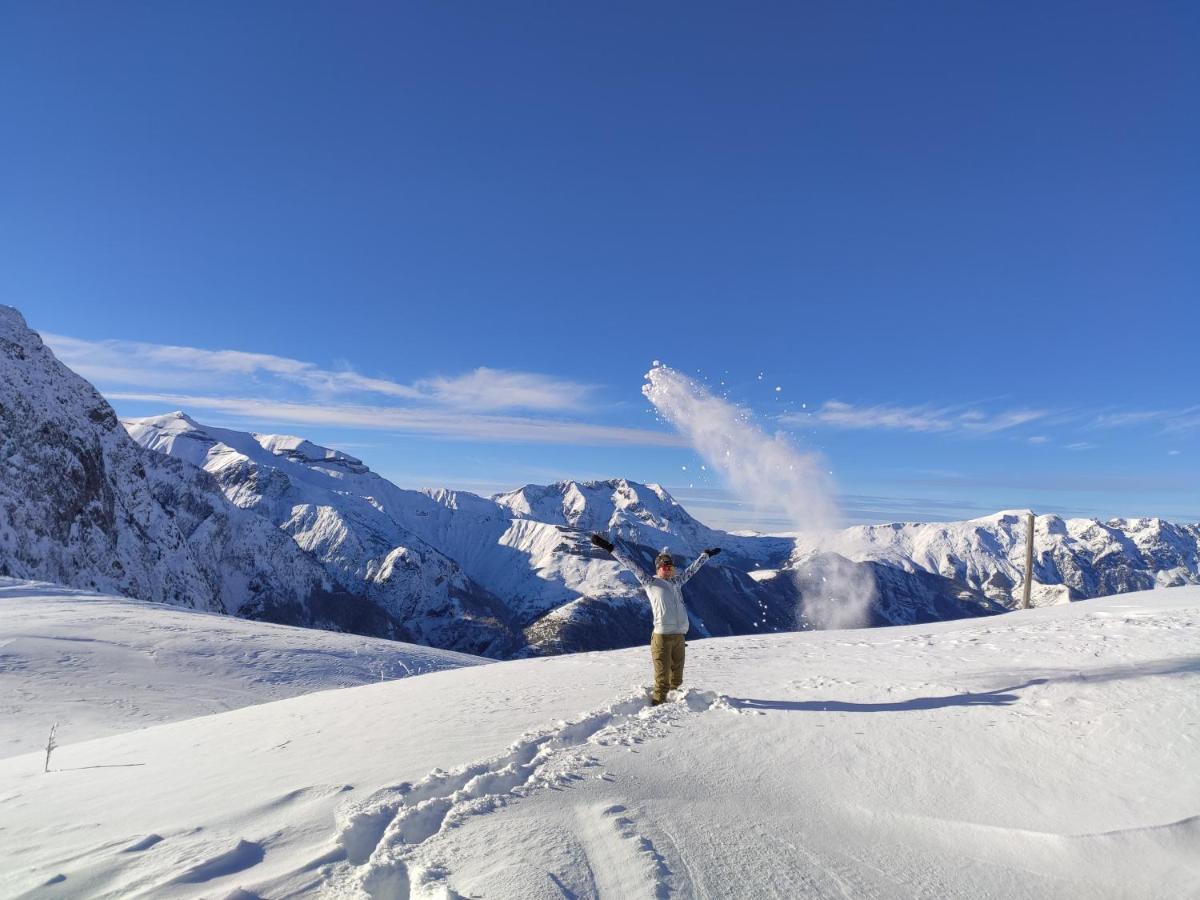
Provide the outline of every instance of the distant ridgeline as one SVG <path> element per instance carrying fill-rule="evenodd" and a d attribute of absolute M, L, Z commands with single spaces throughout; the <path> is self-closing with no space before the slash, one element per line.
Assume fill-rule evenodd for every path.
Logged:
<path fill-rule="evenodd" d="M 181 412 L 122 423 L 92 385 L 62 365 L 10 306 L 0 308 L 0 573 L 257 619 L 393 638 L 499 658 L 619 647 L 643 643 L 650 628 L 649 610 L 632 578 L 586 540 L 591 530 L 615 533 L 649 568 L 654 551 L 664 546 L 687 559 L 714 545 L 726 551 L 688 585 L 694 637 L 774 632 L 806 627 L 804 585 L 829 565 L 864 567 L 877 585 L 865 625 L 906 624 L 993 614 L 1012 607 L 1022 581 L 1024 524 L 1015 512 L 960 523 L 887 525 L 848 529 L 819 550 L 791 538 L 731 535 L 700 524 L 661 487 L 622 480 L 530 486 L 489 499 L 465 492 L 401 490 L 349 455 L 295 437 L 246 433 L 201 425 Z M 1041 516 L 1036 524 L 1035 602 L 1060 602 L 1159 586 L 1200 582 L 1200 525 L 1175 525 L 1155 519 L 1099 521 Z"/>

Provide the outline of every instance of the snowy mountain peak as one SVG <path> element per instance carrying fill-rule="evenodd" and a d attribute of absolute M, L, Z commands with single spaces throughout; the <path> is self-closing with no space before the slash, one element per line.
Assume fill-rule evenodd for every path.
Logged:
<path fill-rule="evenodd" d="M 123 419 L 122 423 L 132 438 L 145 447 L 185 460 L 193 465 L 203 468 L 209 452 L 220 443 L 218 439 L 210 435 L 205 427 L 180 410 L 168 414 L 141 418 Z"/>
<path fill-rule="evenodd" d="M 682 508 L 672 495 L 662 486 L 656 483 L 647 483 L 645 487 L 653 492 L 662 502 L 672 506 Z"/>
<path fill-rule="evenodd" d="M 182 410 L 177 410 L 160 417 L 162 419 L 173 419 L 180 423 L 181 427 L 191 428 L 192 429 L 201 430 L 204 428 L 199 423 Z"/>
<path fill-rule="evenodd" d="M 0 338 L 20 345 L 28 351 L 43 346 L 40 336 L 29 328 L 21 313 L 13 307 L 0 304 Z"/>
<path fill-rule="evenodd" d="M 1024 523 L 1032 510 L 1028 509 L 1009 509 L 968 520 L 973 523 L 981 523 L 992 525 L 1012 526 Z"/>
<path fill-rule="evenodd" d="M 181 410 L 163 415 L 124 420 L 125 427 L 138 442 L 152 449 L 185 459 L 197 466 L 204 467 L 209 454 L 223 455 L 228 463 L 231 453 L 246 460 L 277 463 L 277 459 L 287 460 L 335 477 L 342 473 L 367 474 L 371 471 L 361 460 L 346 453 L 319 445 L 304 438 L 288 435 L 249 433 L 202 425 Z"/>
<path fill-rule="evenodd" d="M 1139 518 L 1113 518 L 1106 520 L 1105 525 L 1123 530 L 1152 531 L 1161 531 L 1171 525 L 1161 518 L 1153 517 L 1141 517 Z"/>
<path fill-rule="evenodd" d="M 493 499 L 520 518 L 530 518 L 588 531 L 607 531 L 625 526 L 646 526 L 661 532 L 681 534 L 703 527 L 689 514 L 660 485 L 644 485 L 621 477 L 598 481 L 563 480 L 549 485 L 528 485 L 512 492 L 496 495 Z"/>
<path fill-rule="evenodd" d="M 1200 525 L 1174 524 L 1157 519 L 1115 519 L 1104 521 L 1037 514 L 1034 527 L 1034 584 L 1064 586 L 1072 599 L 1186 583 L 1200 583 Z M 959 581 L 1006 604 L 1012 602 L 1014 589 L 1023 582 L 1027 510 L 1007 510 L 963 522 L 859 526 L 844 530 L 828 548 L 856 561 L 879 560 L 907 570 L 920 569 Z"/>
<path fill-rule="evenodd" d="M 722 559 L 722 566 L 738 560 L 758 566 L 768 560 L 782 561 L 791 553 L 792 541 L 782 538 L 737 536 L 711 528 L 698 521 L 659 484 L 643 484 L 623 477 L 597 481 L 559 481 L 549 485 L 529 485 L 511 492 L 495 495 L 492 500 L 517 520 L 532 520 L 578 531 L 608 533 L 623 540 L 652 548 L 668 547 L 672 553 L 693 557 L 708 547 L 718 546 L 729 552 Z"/>
<path fill-rule="evenodd" d="M 213 476 L 231 503 L 253 512 L 291 537 L 301 549 L 313 555 L 337 581 L 384 612 L 390 621 L 404 621 L 408 636 L 438 646 L 501 655 L 511 651 L 517 640 L 494 598 L 464 572 L 459 564 L 426 540 L 423 534 L 442 542 L 447 535 L 439 530 L 438 500 L 423 493 L 401 489 L 374 473 L 357 458 L 296 436 L 251 433 L 193 424 L 171 415 L 126 421 L 129 434 L 143 446 L 193 463 Z M 467 495 L 454 501 L 460 506 L 472 498 Z"/>
<path fill-rule="evenodd" d="M 254 433 L 252 436 L 262 448 L 275 455 L 301 464 L 323 469 L 342 470 L 358 474 L 366 474 L 370 469 L 359 459 L 343 452 L 316 444 L 303 438 L 287 435 L 263 434 Z"/>
<path fill-rule="evenodd" d="M 0 457 L 6 464 L 0 484 L 0 575 L 106 590 L 145 600 L 302 624 L 325 624 L 332 618 L 315 610 L 331 600 L 334 587 L 317 565 L 278 529 L 229 503 L 210 476 L 179 461 L 146 451 L 131 440 L 109 405 L 89 383 L 60 363 L 15 309 L 0 306 Z M 188 427 L 179 417 L 163 417 L 180 433 Z"/>
<path fill-rule="evenodd" d="M 149 428 L 166 435 L 177 436 L 183 435 L 202 436 L 207 436 L 206 427 L 201 424 L 182 411 L 176 411 L 168 413 L 149 417 L 123 419 L 122 422 L 127 429 L 131 427 L 142 427 Z"/>

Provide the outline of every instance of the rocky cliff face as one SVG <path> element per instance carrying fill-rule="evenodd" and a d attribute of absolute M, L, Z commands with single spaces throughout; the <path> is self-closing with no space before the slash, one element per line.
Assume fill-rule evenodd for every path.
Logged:
<path fill-rule="evenodd" d="M 404 637 L 400 623 L 341 590 L 286 534 L 227 501 L 212 476 L 183 462 L 144 449 L 131 440 L 109 405 L 88 383 L 58 362 L 15 309 L 0 306 L 0 513 L 0 574 L 116 593 L 145 600 L 287 623 Z"/>

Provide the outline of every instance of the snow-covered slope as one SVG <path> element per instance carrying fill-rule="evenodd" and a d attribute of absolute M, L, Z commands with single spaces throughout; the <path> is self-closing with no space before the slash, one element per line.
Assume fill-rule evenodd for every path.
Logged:
<path fill-rule="evenodd" d="M 521 642 L 509 622 L 509 610 L 461 569 L 458 563 L 405 526 L 407 516 L 396 513 L 415 506 L 418 511 L 434 505 L 426 495 L 398 488 L 352 457 L 296 437 L 253 434 L 201 425 L 179 411 L 172 414 L 125 422 L 128 432 L 140 445 L 200 467 L 216 479 L 229 501 L 275 525 L 323 563 L 328 574 L 356 594 L 364 596 L 407 629 L 414 639 L 430 645 L 498 656 L 510 654 Z"/>
<path fill-rule="evenodd" d="M 1034 585 L 1046 599 L 1057 597 L 1049 588 L 1062 585 L 1068 599 L 1080 599 L 1165 586 L 1200 583 L 1200 524 L 1172 524 L 1156 518 L 1099 520 L 1041 515 L 1035 517 Z M 842 532 L 831 548 L 853 560 L 873 560 L 909 570 L 920 569 L 957 580 L 1011 606 L 1014 592 L 1023 581 L 1027 511 L 1006 511 L 963 522 L 923 524 L 911 523 L 853 527 Z"/>
<path fill-rule="evenodd" d="M 1193 764 L 1200 720 L 1200 588 L 1182 587 L 972 620 L 880 630 L 749 636 L 690 642 L 686 693 L 661 707 L 647 709 L 639 691 L 649 672 L 644 649 L 508 662 L 305 696 L 62 747 L 45 775 L 41 752 L 0 761 L 0 895 L 16 897 L 625 897 L 723 897 L 1156 898 L 1200 895 L 1200 770 Z"/>
<path fill-rule="evenodd" d="M 51 724 L 58 722 L 57 741 L 61 745 L 323 690 L 353 686 L 486 662 L 482 658 L 414 645 L 324 631 L 263 623 L 38 583 L 0 578 L 0 758 L 44 747 Z"/>
<path fill-rule="evenodd" d="M 626 542 L 648 568 L 655 550 L 665 546 L 689 560 L 708 546 L 721 546 L 725 552 L 688 586 L 697 636 L 778 631 L 796 629 L 798 592 L 791 577 L 757 578 L 749 574 L 784 565 L 795 547 L 790 539 L 725 534 L 698 523 L 662 487 L 621 480 L 533 485 L 489 499 L 464 492 L 403 490 L 372 472 L 357 459 L 299 438 L 245 433 L 203 425 L 179 412 L 125 422 L 130 434 L 144 446 L 203 467 L 216 478 L 231 501 L 270 519 L 325 562 L 328 572 L 356 592 L 368 595 L 424 642 L 494 655 L 604 649 L 644 642 L 650 618 L 635 579 L 587 542 L 590 531 L 607 532 Z M 872 622 L 889 625 L 999 611 L 978 592 L 935 574 L 888 569 L 876 580 L 889 589 L 872 608 Z M 399 557 L 407 564 L 402 569 L 388 564 Z"/>
<path fill-rule="evenodd" d="M 403 632 L 376 607 L 346 595 L 289 537 L 267 522 L 228 503 L 211 476 L 179 460 L 145 450 L 132 441 L 107 403 L 88 383 L 60 363 L 14 309 L 0 305 L 0 575 L 95 589 L 146 600 L 275 621 L 399 636 Z"/>
<path fill-rule="evenodd" d="M 761 568 L 779 564 L 792 550 L 791 541 L 767 536 L 744 537 L 709 528 L 694 518 L 659 484 L 642 485 L 623 478 L 604 481 L 561 481 L 547 486 L 529 485 L 511 492 L 497 495 L 492 499 L 519 518 L 548 523 L 586 532 L 613 533 L 630 542 L 661 548 L 666 547 L 676 554 L 693 557 L 708 547 L 719 546 L 731 557 L 743 557 L 746 563 Z"/>
<path fill-rule="evenodd" d="M 269 518 L 324 561 L 330 574 L 352 589 L 370 596 L 427 643 L 501 655 L 527 643 L 530 652 L 559 652 L 644 642 L 650 619 L 634 578 L 588 544 L 588 528 L 628 530 L 633 520 L 652 532 L 628 535 L 643 542 L 642 553 L 665 543 L 690 556 L 712 545 L 733 545 L 727 558 L 734 566 L 714 567 L 695 582 L 691 589 L 700 633 L 734 633 L 758 628 L 795 628 L 795 593 L 757 584 L 736 565 L 750 568 L 787 555 L 789 541 L 733 538 L 696 523 L 665 491 L 625 481 L 559 484 L 489 499 L 463 492 L 403 490 L 367 469 L 360 461 L 295 437 L 249 434 L 199 424 L 183 413 L 126 421 L 128 432 L 143 446 L 201 466 L 218 480 L 230 501 Z M 495 626 L 475 643 L 449 633 L 450 627 L 464 628 L 464 622 Z M 539 519 L 516 499 L 537 496 Z M 549 496 L 573 498 L 569 516 Z M 755 560 L 737 556 L 742 544 L 758 549 Z M 655 505 L 649 511 L 638 495 L 654 497 Z M 407 564 L 402 568 L 389 563 L 398 558 Z"/>

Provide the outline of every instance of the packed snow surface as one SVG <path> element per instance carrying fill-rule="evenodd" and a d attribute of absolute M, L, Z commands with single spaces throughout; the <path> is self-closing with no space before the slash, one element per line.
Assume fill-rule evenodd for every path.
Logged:
<path fill-rule="evenodd" d="M 684 692 L 657 709 L 645 706 L 648 656 L 642 648 L 490 664 L 302 696 L 60 747 L 45 774 L 40 751 L 0 761 L 0 895 L 18 897 L 731 897 L 1190 897 L 1200 892 L 1200 770 L 1195 766 L 1200 718 L 1200 587 L 1179 587 L 976 619 L 894 628 L 731 637 L 690 643 Z"/>
<path fill-rule="evenodd" d="M 58 721 L 57 741 L 61 745 L 317 691 L 406 677 L 447 668 L 487 662 L 477 657 L 414 645 L 317 630 L 269 624 L 69 589 L 53 585 L 0 578 L 0 758 L 28 752 L 45 745 L 50 726 Z"/>

